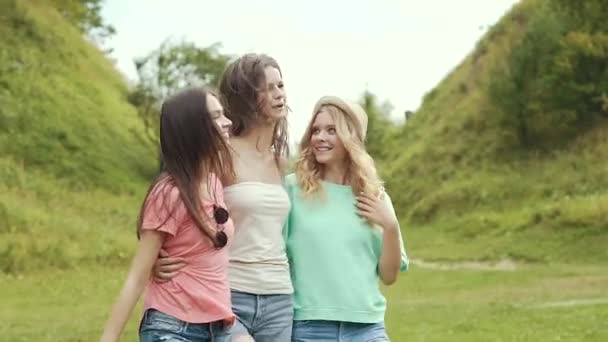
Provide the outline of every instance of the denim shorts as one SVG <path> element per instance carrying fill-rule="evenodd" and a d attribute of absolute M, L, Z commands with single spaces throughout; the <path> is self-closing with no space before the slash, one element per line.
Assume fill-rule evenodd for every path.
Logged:
<path fill-rule="evenodd" d="M 232 309 L 237 319 L 231 331 L 233 338 L 244 335 L 249 335 L 253 337 L 256 342 L 287 342 L 291 341 L 292 326 L 293 318 L 293 297 L 289 294 L 265 295 L 258 295 L 232 290 Z"/>
<path fill-rule="evenodd" d="M 292 342 L 307 342 L 311 341 L 320 342 L 385 342 L 390 341 L 386 333 L 385 328 L 383 323 L 359 323 L 332 321 L 315 320 L 299 320 L 293 322 L 293 329 Z"/>
<path fill-rule="evenodd" d="M 154 309 L 149 309 L 145 311 L 140 325 L 139 336 L 141 342 L 156 342 L 165 341 L 188 342 L 194 341 L 203 342 L 231 342 L 230 327 L 221 321 L 209 323 L 188 323 Z"/>

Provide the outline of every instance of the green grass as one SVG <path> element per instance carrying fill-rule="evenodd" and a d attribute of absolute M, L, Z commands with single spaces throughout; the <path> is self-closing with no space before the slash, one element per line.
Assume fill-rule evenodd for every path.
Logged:
<path fill-rule="evenodd" d="M 602 267 L 563 265 L 559 266 L 528 266 L 516 271 L 480 271 L 470 270 L 444 271 L 413 269 L 412 273 L 401 279 L 398 285 L 388 291 L 389 307 L 387 326 L 393 341 L 581 341 L 604 341 L 608 336 L 608 326 L 604 325 L 608 317 L 608 289 L 606 285 L 608 276 Z M 590 298 L 603 299 L 603 304 L 562 307 L 542 307 L 543 304 Z"/>
<path fill-rule="evenodd" d="M 608 275 L 602 266 L 559 265 L 547 266 L 525 266 L 515 271 L 438 270 L 422 269 L 414 266 L 399 279 L 398 283 L 385 291 L 389 304 L 386 323 L 392 341 L 593 341 L 605 341 L 608 337 L 608 286 Z M 127 267 L 81 267 L 74 271 L 41 271 L 19 277 L 5 276 L 0 278 L 3 304 L 0 308 L 0 335 L 8 341 L 92 341 L 98 338 L 113 302 L 123 282 Z M 578 299 L 604 299 L 599 304 L 543 308 L 543 304 Z M 136 333 L 141 307 L 134 311 L 122 341 L 137 341 Z"/>

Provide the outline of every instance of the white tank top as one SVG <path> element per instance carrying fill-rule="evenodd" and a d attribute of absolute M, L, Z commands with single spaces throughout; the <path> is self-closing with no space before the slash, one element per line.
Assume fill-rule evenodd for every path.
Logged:
<path fill-rule="evenodd" d="M 279 184 L 270 184 L 258 182 L 247 181 L 224 187 L 224 199 L 235 226 L 234 239 L 230 248 L 229 279 L 231 288 L 235 290 L 255 294 L 289 294 L 293 292 L 290 276 L 288 260 L 286 254 L 283 230 L 290 208 L 289 198 L 283 186 Z"/>

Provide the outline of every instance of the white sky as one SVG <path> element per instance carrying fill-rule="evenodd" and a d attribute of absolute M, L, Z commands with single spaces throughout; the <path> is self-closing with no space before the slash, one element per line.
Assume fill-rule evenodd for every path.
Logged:
<path fill-rule="evenodd" d="M 111 56 L 116 59 L 118 68 L 132 80 L 136 80 L 133 58 L 144 55 L 156 48 L 169 36 L 179 39 L 184 38 L 203 47 L 219 41 L 223 46 L 221 52 L 237 55 L 249 52 L 266 53 L 277 59 L 282 69 L 288 96 L 288 102 L 293 111 L 289 117 L 292 141 L 298 141 L 310 116 L 313 105 L 319 97 L 330 94 L 357 100 L 366 88 L 383 100 L 389 100 L 394 106 L 392 117 L 401 119 L 405 110 L 416 110 L 420 104 L 422 96 L 431 89 L 471 51 L 488 26 L 495 23 L 518 0 L 308 0 L 304 1 L 282 0 L 218 0 L 214 1 L 190 0 L 105 0 L 102 14 L 107 22 L 116 28 L 117 34 L 103 45 L 115 49 Z"/>

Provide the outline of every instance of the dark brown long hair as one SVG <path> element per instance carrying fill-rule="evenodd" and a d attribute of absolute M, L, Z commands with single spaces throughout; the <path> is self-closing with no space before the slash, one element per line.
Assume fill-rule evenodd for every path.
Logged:
<path fill-rule="evenodd" d="M 266 96 L 260 96 L 266 89 L 265 68 L 270 67 L 276 68 L 282 76 L 282 72 L 276 60 L 264 54 L 249 53 L 242 56 L 228 64 L 220 80 L 219 88 L 222 102 L 227 116 L 233 123 L 232 132 L 233 136 L 241 136 L 245 132 L 265 118 Z M 279 169 L 281 159 L 289 157 L 288 125 L 286 118 L 281 118 L 275 124 L 273 131 L 273 137 L 271 146 Z"/>
<path fill-rule="evenodd" d="M 162 166 L 159 176 L 153 181 L 149 188 L 141 208 L 137 227 L 138 237 L 142 226 L 144 213 L 149 204 L 150 194 L 154 191 L 162 196 L 162 206 L 170 213 L 165 222 L 173 215 L 178 205 L 184 205 L 191 218 L 202 233 L 211 239 L 216 247 L 215 231 L 209 224 L 210 219 L 201 217 L 202 204 L 200 191 L 202 182 L 206 182 L 210 193 L 217 185 L 210 182 L 212 172 L 220 179 L 235 179 L 230 148 L 220 133 L 207 108 L 207 94 L 215 95 L 206 88 L 190 88 L 179 92 L 164 101 L 161 108 L 160 127 L 160 139 Z M 179 197 L 182 203 L 171 201 L 171 189 L 179 189 Z"/>

